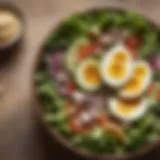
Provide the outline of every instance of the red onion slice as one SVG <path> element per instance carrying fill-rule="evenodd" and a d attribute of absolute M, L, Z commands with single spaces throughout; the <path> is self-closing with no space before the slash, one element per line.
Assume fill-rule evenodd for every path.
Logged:
<path fill-rule="evenodd" d="M 158 54 L 152 57 L 151 58 L 149 61 L 150 65 L 151 65 L 152 69 L 156 70 L 160 70 L 160 54 Z"/>

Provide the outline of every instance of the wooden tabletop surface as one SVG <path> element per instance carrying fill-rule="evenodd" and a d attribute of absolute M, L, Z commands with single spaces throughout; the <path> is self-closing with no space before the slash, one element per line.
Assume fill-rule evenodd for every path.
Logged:
<path fill-rule="evenodd" d="M 35 103 L 33 103 L 32 88 L 32 73 L 35 61 L 37 57 L 38 50 L 49 31 L 57 22 L 75 11 L 80 11 L 88 8 L 110 6 L 122 7 L 130 9 L 135 9 L 147 16 L 156 23 L 160 25 L 160 17 L 159 19 L 160 11 L 159 9 L 160 5 L 160 0 L 9 0 L 4 0 L 12 3 L 16 5 L 24 12 L 26 24 L 24 39 L 17 51 L 15 49 L 12 54 L 12 58 L 8 58 L 0 67 L 0 104 L 1 108 L 0 115 L 0 160 L 46 160 L 55 159 L 62 160 L 66 158 L 72 160 L 80 160 L 82 158 L 66 151 L 63 147 L 57 145 L 51 141 L 37 120 L 35 112 Z M 160 150 L 158 150 L 148 155 L 144 159 L 152 160 L 150 159 L 158 160 L 160 156 Z"/>

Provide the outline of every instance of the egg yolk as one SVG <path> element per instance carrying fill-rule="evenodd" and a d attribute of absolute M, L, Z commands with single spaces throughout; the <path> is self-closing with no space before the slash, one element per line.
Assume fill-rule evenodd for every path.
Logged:
<path fill-rule="evenodd" d="M 132 113 L 136 110 L 134 109 L 138 109 L 136 108 L 140 105 L 138 105 L 138 101 L 134 100 L 136 101 L 128 101 L 130 102 L 126 101 L 120 100 L 122 101 L 118 101 L 116 105 L 117 107 L 117 111 L 122 114 L 125 115 L 127 115 Z"/>
<path fill-rule="evenodd" d="M 132 77 L 124 88 L 125 91 L 130 92 L 136 93 L 137 92 L 143 87 L 143 82 L 147 73 L 147 71 L 145 67 L 143 66 L 137 66 L 134 70 L 133 75 Z"/>
<path fill-rule="evenodd" d="M 100 75 L 98 66 L 94 64 L 91 64 L 87 65 L 84 69 L 83 74 L 87 82 L 89 82 L 91 84 L 96 84 L 100 82 Z"/>
<path fill-rule="evenodd" d="M 115 62 L 119 61 L 120 62 L 126 62 L 127 61 L 127 57 L 124 52 L 118 52 L 114 55 L 113 59 Z"/>
<path fill-rule="evenodd" d="M 142 81 L 143 80 L 139 79 L 140 78 L 135 76 L 131 78 L 128 83 L 124 88 L 125 91 L 130 92 L 138 92 L 142 86 Z"/>
<path fill-rule="evenodd" d="M 127 59 L 128 58 L 124 52 L 120 51 L 118 53 L 117 51 L 111 60 L 110 63 L 107 68 L 106 72 L 107 76 L 111 77 L 111 78 L 119 80 L 125 77 L 126 75 L 126 70 L 125 66 Z"/>
<path fill-rule="evenodd" d="M 138 66 L 136 67 L 134 72 L 136 76 L 138 76 L 145 77 L 147 73 L 147 69 L 143 66 Z"/>
<path fill-rule="evenodd" d="M 106 73 L 107 75 L 108 76 L 114 79 L 121 79 L 125 77 L 126 73 L 126 71 L 124 63 L 119 62 L 115 63 L 112 63 L 111 61 L 111 63 L 107 69 Z"/>

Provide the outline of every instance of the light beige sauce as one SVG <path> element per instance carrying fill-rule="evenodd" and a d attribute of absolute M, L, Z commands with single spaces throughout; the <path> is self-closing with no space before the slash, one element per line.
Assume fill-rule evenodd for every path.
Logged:
<path fill-rule="evenodd" d="M 0 44 L 5 44 L 13 40 L 14 39 L 20 34 L 21 30 L 21 22 L 19 18 L 16 14 L 11 11 L 9 11 L 5 9 L 0 9 Z"/>

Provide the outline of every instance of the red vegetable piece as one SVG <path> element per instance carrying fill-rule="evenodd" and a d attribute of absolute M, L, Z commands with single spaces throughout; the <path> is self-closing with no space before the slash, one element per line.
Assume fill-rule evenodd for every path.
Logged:
<path fill-rule="evenodd" d="M 79 114 L 78 112 L 74 114 L 69 117 L 69 125 L 71 130 L 76 133 L 81 134 L 85 133 L 86 132 L 90 129 L 91 129 L 94 123 L 90 123 L 86 124 L 85 125 L 78 122 L 77 117 Z"/>
<path fill-rule="evenodd" d="M 72 82 L 69 83 L 64 86 L 66 87 L 61 89 L 64 89 L 65 93 L 65 96 L 70 96 L 74 91 L 75 93 L 76 88 L 76 84 Z"/>
<path fill-rule="evenodd" d="M 80 108 L 80 106 L 76 106 L 73 104 L 69 104 L 66 106 L 66 110 L 69 114 L 69 118 L 68 121 L 70 129 L 74 132 L 78 133 L 79 134 L 84 133 L 86 129 L 76 122 L 76 118 L 80 111 L 81 106 Z M 73 109 L 72 107 L 76 107 L 74 111 L 75 112 L 71 112 L 74 110 Z"/>
<path fill-rule="evenodd" d="M 136 58 L 137 57 L 137 53 L 136 50 L 132 49 L 126 45 L 126 47 L 130 52 L 131 53 L 133 58 Z"/>
<path fill-rule="evenodd" d="M 87 45 L 81 46 L 79 51 L 79 55 L 78 59 L 83 60 L 84 59 L 93 53 L 97 47 L 97 45 L 93 44 L 89 44 Z"/>
<path fill-rule="evenodd" d="M 141 39 L 139 37 L 135 36 L 131 36 L 127 39 L 126 44 L 126 46 L 132 54 L 132 55 L 135 59 L 137 56 L 137 49 L 140 47 L 141 43 Z"/>
<path fill-rule="evenodd" d="M 76 89 L 76 85 L 74 83 L 70 83 L 67 88 L 67 89 L 69 93 L 73 93 Z"/>
<path fill-rule="evenodd" d="M 94 121 L 84 124 L 80 123 L 78 119 L 77 118 L 80 114 L 83 109 L 83 106 L 81 105 L 75 105 L 73 105 L 71 104 L 67 105 L 66 109 L 68 110 L 66 110 L 69 114 L 69 116 L 68 121 L 70 129 L 74 132 L 78 134 L 82 134 L 86 132 L 90 129 L 92 128 L 95 123 Z"/>
<path fill-rule="evenodd" d="M 87 131 L 89 129 L 77 123 L 79 122 L 76 122 L 76 116 L 71 116 L 69 119 L 69 124 L 70 128 L 73 132 L 77 132 L 75 133 L 81 134 Z"/>
<path fill-rule="evenodd" d="M 103 114 L 100 114 L 97 118 L 97 123 L 101 125 L 103 127 L 106 125 L 109 120 L 109 119 L 106 115 L 102 113 Z"/>
<path fill-rule="evenodd" d="M 139 37 L 135 36 L 130 36 L 132 37 L 129 37 L 126 43 L 128 47 L 134 50 L 135 50 L 139 47 L 141 43 L 141 39 Z"/>

